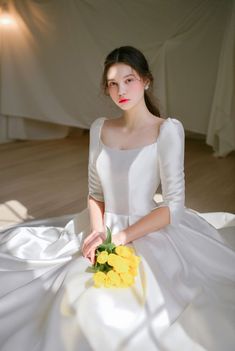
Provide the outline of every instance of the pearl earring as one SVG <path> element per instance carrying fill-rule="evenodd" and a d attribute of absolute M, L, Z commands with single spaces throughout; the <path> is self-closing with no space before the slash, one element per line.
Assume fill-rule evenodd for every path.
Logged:
<path fill-rule="evenodd" d="M 146 85 L 144 88 L 146 91 L 149 87 L 149 85 Z"/>

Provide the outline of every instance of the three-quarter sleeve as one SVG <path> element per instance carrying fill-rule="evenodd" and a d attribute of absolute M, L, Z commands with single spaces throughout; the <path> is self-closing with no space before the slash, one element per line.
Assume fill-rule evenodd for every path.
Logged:
<path fill-rule="evenodd" d="M 100 131 L 102 120 L 102 118 L 97 118 L 92 124 L 90 128 L 89 154 L 88 171 L 88 191 L 89 195 L 98 201 L 104 201 L 104 199 L 102 187 L 96 167 L 96 161 L 99 153 L 100 137 Z"/>
<path fill-rule="evenodd" d="M 185 187 L 184 164 L 184 143 L 185 135 L 182 123 L 176 119 L 168 118 L 161 127 L 158 143 L 158 155 L 162 192 L 163 202 L 160 207 L 168 206 L 170 211 L 170 225 L 177 225 L 180 221 L 184 211 L 185 195 Z"/>

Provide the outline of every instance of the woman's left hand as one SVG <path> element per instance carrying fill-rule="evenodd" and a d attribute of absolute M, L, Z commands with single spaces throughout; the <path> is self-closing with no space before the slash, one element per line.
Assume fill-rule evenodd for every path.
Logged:
<path fill-rule="evenodd" d="M 95 262 L 95 252 L 96 248 L 104 242 L 106 238 L 106 234 L 103 232 L 99 232 L 94 230 L 91 233 L 84 241 L 82 248 L 82 252 L 84 257 L 88 258 L 91 262 L 93 265 Z"/>

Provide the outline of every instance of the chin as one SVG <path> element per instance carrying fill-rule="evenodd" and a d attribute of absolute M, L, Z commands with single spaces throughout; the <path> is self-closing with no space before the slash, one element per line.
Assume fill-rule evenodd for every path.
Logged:
<path fill-rule="evenodd" d="M 131 109 L 136 105 L 132 103 L 130 103 L 132 104 L 128 103 L 123 105 L 117 104 L 120 109 L 126 111 Z"/>
<path fill-rule="evenodd" d="M 124 107 L 126 106 L 118 106 L 120 109 L 126 111 L 130 109 L 132 107 L 126 107 L 128 106 Z"/>

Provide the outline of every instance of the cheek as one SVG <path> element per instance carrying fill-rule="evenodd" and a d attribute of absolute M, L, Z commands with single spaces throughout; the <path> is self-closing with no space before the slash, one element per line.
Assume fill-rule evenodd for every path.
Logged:
<path fill-rule="evenodd" d="M 111 91 L 110 90 L 109 95 L 112 100 L 116 100 L 118 95 L 117 92 L 118 91 Z"/>
<path fill-rule="evenodd" d="M 138 94 L 138 95 L 143 93 L 144 92 L 144 88 L 143 85 L 139 84 L 141 83 L 137 81 L 135 82 L 133 82 L 132 87 L 132 89 L 131 89 L 134 94 Z"/>

